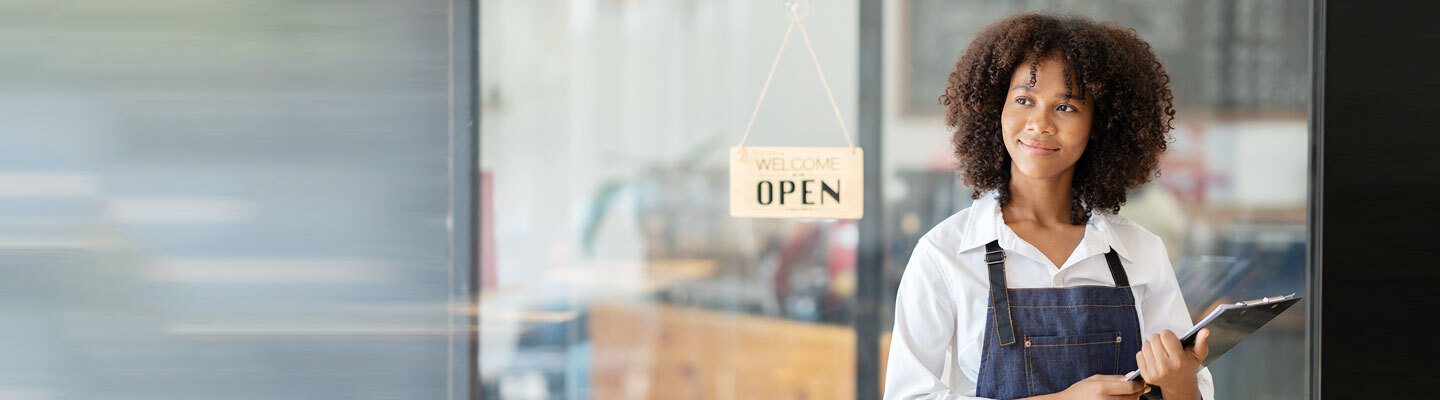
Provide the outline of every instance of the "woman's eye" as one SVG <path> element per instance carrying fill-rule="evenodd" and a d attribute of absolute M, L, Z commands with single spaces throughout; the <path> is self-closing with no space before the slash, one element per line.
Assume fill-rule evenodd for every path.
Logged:
<path fill-rule="evenodd" d="M 1015 99 L 1016 104 L 1026 105 L 1030 105 L 1030 100 L 1027 98 L 1021 97 L 1019 97 Z"/>
<path fill-rule="evenodd" d="M 1061 111 L 1068 112 L 1075 112 L 1079 110 L 1074 107 L 1069 105 L 1061 105 L 1057 108 Z"/>

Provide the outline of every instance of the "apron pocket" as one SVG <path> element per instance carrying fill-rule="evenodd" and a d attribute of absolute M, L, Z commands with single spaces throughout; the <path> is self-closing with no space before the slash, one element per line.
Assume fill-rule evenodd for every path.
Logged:
<path fill-rule="evenodd" d="M 1120 334 L 1115 332 L 1066 336 L 1026 336 L 1024 343 L 1026 378 L 1031 397 L 1062 391 L 1074 383 L 1096 374 L 1119 375 Z"/>

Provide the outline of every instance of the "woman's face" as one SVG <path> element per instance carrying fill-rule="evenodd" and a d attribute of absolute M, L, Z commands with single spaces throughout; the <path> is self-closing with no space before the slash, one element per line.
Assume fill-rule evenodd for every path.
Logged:
<path fill-rule="evenodd" d="M 1052 56 L 1041 59 L 1035 74 L 1035 86 L 1030 86 L 1030 61 L 1023 62 L 1013 73 L 1002 112 L 1001 123 L 1006 148 L 1012 160 L 1012 174 L 1017 172 L 1033 179 L 1050 179 L 1063 176 L 1071 171 L 1085 149 L 1090 136 L 1092 117 L 1092 102 L 1086 99 L 1067 97 L 1063 63 L 1060 58 Z M 1078 93 L 1078 83 L 1071 82 L 1072 91 Z"/>

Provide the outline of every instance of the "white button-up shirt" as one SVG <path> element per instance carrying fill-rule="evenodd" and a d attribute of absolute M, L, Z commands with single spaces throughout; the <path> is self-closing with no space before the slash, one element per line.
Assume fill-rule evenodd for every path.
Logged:
<path fill-rule="evenodd" d="M 1006 252 L 1006 278 L 1009 288 L 1048 288 L 1115 284 L 1103 255 L 1113 247 L 1122 260 L 1134 294 L 1143 339 L 1167 329 L 1182 334 L 1193 326 L 1164 246 L 1160 238 L 1125 217 L 1096 211 L 1085 227 L 1084 237 L 1063 265 L 1057 266 L 1035 247 L 1016 235 L 1004 222 L 994 191 L 984 195 L 970 206 L 938 224 L 919 240 L 904 272 L 895 302 L 895 319 L 885 377 L 885 399 L 975 399 L 977 377 L 981 361 L 989 293 L 988 270 L 984 260 L 984 244 L 996 239 Z M 1196 373 L 1200 390 L 1205 399 L 1213 399 L 1213 384 L 1208 368 Z"/>

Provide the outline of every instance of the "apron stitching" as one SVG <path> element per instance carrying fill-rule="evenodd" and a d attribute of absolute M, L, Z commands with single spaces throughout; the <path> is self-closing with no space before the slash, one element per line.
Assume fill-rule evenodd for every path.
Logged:
<path fill-rule="evenodd" d="M 1112 340 L 1106 340 L 1108 341 L 1094 342 L 1081 343 L 1073 344 L 1052 344 L 1048 345 L 1044 344 L 1038 345 L 1031 345 L 1034 347 L 1057 347 L 1080 346 L 1086 345 L 1105 344 L 1111 344 L 1116 343 Z"/>
<path fill-rule="evenodd" d="M 1030 366 L 1029 359 L 1029 348 L 1028 346 L 1023 349 L 1024 354 L 1023 359 L 1025 364 L 1026 370 L 1027 393 L 1027 397 L 1032 396 L 1034 392 L 1033 385 L 1033 379 Z M 1028 343 L 1029 338 L 1027 334 L 1026 339 Z"/>
<path fill-rule="evenodd" d="M 1133 305 L 1072 305 L 1068 306 L 1010 306 L 1010 308 L 1067 308 L 1090 307 L 1113 307 L 1117 308 L 1132 307 L 1136 307 Z M 987 307 L 987 309 L 995 307 Z"/>
<path fill-rule="evenodd" d="M 1114 344 L 1114 352 L 1113 350 L 1115 360 L 1114 365 L 1112 368 L 1112 374 L 1119 374 L 1118 362 L 1120 353 L 1119 343 L 1119 339 L 1122 335 L 1118 332 L 1115 332 L 1117 340 Z"/>
<path fill-rule="evenodd" d="M 998 318 L 994 318 L 996 323 L 993 324 L 995 328 L 996 342 L 1001 346 L 1005 346 L 1008 345 L 1004 343 L 1000 343 L 1000 337 L 998 325 Z M 992 315 L 998 316 L 998 311 L 994 311 L 995 307 L 991 306 L 993 307 L 989 307 L 992 311 Z M 1013 341 L 1009 343 L 1014 343 Z"/>
<path fill-rule="evenodd" d="M 1007 290 L 1013 290 L 1017 291 L 1022 290 L 1054 290 L 1077 289 L 1085 288 L 1086 289 L 1127 289 L 1133 286 L 1114 286 L 1092 285 L 1077 285 L 1079 286 L 1055 287 L 1025 288 L 1007 288 Z"/>
<path fill-rule="evenodd" d="M 1008 290 L 1005 291 L 1006 301 L 1006 308 L 1007 306 L 1006 315 L 1010 322 L 1009 326 L 1012 332 L 1012 344 L 1014 343 L 1013 338 L 1013 334 L 1015 327 L 1013 320 L 1013 312 L 1010 312 L 1010 308 L 1011 302 L 1008 294 Z"/>

